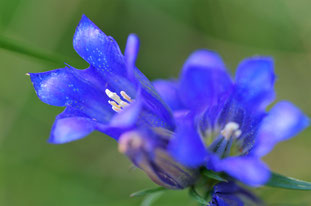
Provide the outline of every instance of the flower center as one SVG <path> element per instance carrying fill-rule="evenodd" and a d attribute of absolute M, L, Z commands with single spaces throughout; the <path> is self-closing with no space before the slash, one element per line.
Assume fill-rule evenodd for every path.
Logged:
<path fill-rule="evenodd" d="M 241 130 L 239 128 L 239 124 L 238 124 L 234 122 L 230 122 L 226 124 L 224 128 L 221 132 L 222 136 L 228 140 L 232 137 L 238 138 L 241 134 Z"/>
<path fill-rule="evenodd" d="M 109 89 L 106 89 L 105 92 L 110 99 L 112 99 L 113 100 L 108 100 L 108 102 L 112 107 L 112 108 L 115 112 L 119 112 L 127 106 L 134 101 L 131 98 L 126 92 L 122 91 L 120 93 L 124 100 L 122 100 L 118 94 L 110 91 Z"/>
<path fill-rule="evenodd" d="M 220 132 L 220 134 L 212 140 L 212 142 L 208 147 L 209 150 L 217 154 L 220 158 L 224 158 L 225 157 L 239 154 L 239 143 L 238 139 L 242 133 L 240 129 L 238 128 L 240 127 L 238 123 L 234 122 L 228 122 Z"/>

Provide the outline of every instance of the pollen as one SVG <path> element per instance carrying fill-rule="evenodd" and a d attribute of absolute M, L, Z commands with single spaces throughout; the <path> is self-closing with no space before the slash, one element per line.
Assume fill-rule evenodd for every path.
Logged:
<path fill-rule="evenodd" d="M 226 124 L 224 128 L 221 132 L 221 133 L 226 139 L 230 139 L 232 137 L 238 138 L 242 133 L 240 129 L 239 128 L 239 124 L 238 124 L 235 122 L 230 122 Z"/>
<path fill-rule="evenodd" d="M 120 94 L 122 96 L 123 100 L 121 98 L 118 94 L 113 92 L 108 89 L 106 89 L 105 92 L 110 99 L 112 99 L 113 100 L 108 100 L 108 103 L 112 106 L 112 110 L 116 111 L 114 112 L 119 112 L 127 106 L 132 102 L 133 102 L 132 98 L 124 91 L 121 91 Z"/>

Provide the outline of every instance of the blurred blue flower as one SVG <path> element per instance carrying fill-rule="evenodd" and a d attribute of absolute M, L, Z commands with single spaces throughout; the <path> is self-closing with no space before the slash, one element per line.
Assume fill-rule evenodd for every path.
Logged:
<path fill-rule="evenodd" d="M 197 176 L 197 170 L 189 169 L 172 159 L 167 151 L 168 141 L 168 136 L 175 127 L 174 119 L 169 108 L 155 90 L 150 82 L 135 66 L 135 61 L 138 53 L 139 41 L 135 35 L 129 35 L 124 56 L 121 52 L 117 43 L 112 37 L 106 35 L 93 23 L 87 17 L 83 16 L 76 30 L 73 41 L 74 50 L 91 66 L 84 70 L 78 70 L 68 65 L 64 68 L 42 73 L 28 73 L 39 98 L 45 103 L 56 106 L 66 107 L 64 111 L 56 117 L 49 139 L 49 143 L 60 144 L 83 138 L 94 130 L 98 130 L 116 139 L 119 143 L 119 150 L 127 155 L 137 167 L 142 169 L 158 184 L 171 189 L 181 189 L 193 184 Z"/>
<path fill-rule="evenodd" d="M 169 144 L 170 151 L 174 158 L 183 164 L 195 168 L 203 165 L 217 172 L 223 171 L 235 178 L 251 186 L 263 185 L 270 178 L 270 171 L 260 159 L 264 155 L 271 151 L 275 144 L 290 138 L 308 126 L 309 120 L 304 114 L 291 103 L 284 101 L 277 103 L 268 113 L 264 110 L 275 98 L 274 86 L 275 78 L 272 59 L 267 57 L 255 57 L 244 60 L 238 67 L 234 82 L 230 77 L 220 56 L 212 51 L 200 50 L 193 53 L 184 64 L 179 80 L 158 80 L 154 82 L 154 86 L 173 111 L 177 127 L 175 134 Z"/>
<path fill-rule="evenodd" d="M 199 170 L 195 169 L 189 168 L 181 164 L 174 160 L 167 150 L 168 142 L 172 135 L 170 131 L 160 128 L 142 128 L 123 133 L 120 138 L 119 143 L 119 151 L 127 155 L 135 165 L 145 171 L 150 178 L 156 183 L 166 188 L 175 189 L 182 189 L 189 186 L 193 185 L 196 181 L 199 176 Z"/>
<path fill-rule="evenodd" d="M 212 194 L 211 200 L 208 205 L 209 206 L 238 206 L 249 205 L 247 206 L 254 205 L 263 205 L 263 203 L 254 195 L 247 190 L 239 186 L 233 182 L 229 182 L 227 183 L 223 182 L 215 185 L 213 189 Z"/>

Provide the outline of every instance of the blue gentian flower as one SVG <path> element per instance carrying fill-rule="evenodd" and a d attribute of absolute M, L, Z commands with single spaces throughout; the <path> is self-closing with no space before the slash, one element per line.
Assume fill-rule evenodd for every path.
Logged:
<path fill-rule="evenodd" d="M 123 56 L 115 40 L 111 37 L 106 35 L 94 24 L 85 16 L 83 16 L 76 30 L 73 41 L 74 48 L 81 57 L 90 64 L 90 67 L 84 70 L 78 70 L 68 65 L 64 68 L 42 73 L 29 73 L 37 94 L 42 101 L 48 104 L 56 106 L 66 107 L 65 111 L 57 117 L 50 136 L 49 142 L 54 143 L 63 143 L 82 138 L 94 130 L 98 130 L 108 134 L 117 140 L 124 129 L 125 130 L 131 127 L 137 122 L 155 127 L 162 127 L 168 129 L 173 129 L 175 125 L 169 109 L 161 99 L 148 80 L 134 65 L 138 50 L 138 38 L 134 35 L 129 36 L 125 52 L 125 56 Z"/>
<path fill-rule="evenodd" d="M 158 184 L 168 188 L 181 189 L 190 185 L 196 180 L 197 170 L 188 169 L 171 158 L 167 151 L 168 141 L 167 136 L 175 127 L 175 121 L 169 108 L 156 91 L 148 79 L 136 68 L 135 63 L 138 51 L 139 41 L 136 35 L 129 35 L 124 55 L 122 54 L 116 41 L 111 37 L 106 35 L 92 22 L 84 15 L 76 29 L 73 41 L 74 50 L 91 66 L 83 70 L 76 69 L 69 65 L 63 68 L 41 73 L 28 73 L 39 98 L 45 103 L 56 106 L 66 107 L 64 111 L 57 116 L 48 142 L 56 144 L 65 143 L 83 138 L 93 131 L 97 130 L 111 136 L 119 142 L 119 150 L 128 155 L 135 165 L 142 169 Z"/>
<path fill-rule="evenodd" d="M 232 181 L 227 183 L 226 182 L 222 182 L 215 185 L 213 189 L 212 194 L 211 200 L 208 205 L 209 206 L 238 206 L 249 205 L 247 206 L 254 205 L 263 205 L 262 201 L 257 198 L 257 197 L 247 190 L 243 188 Z"/>
<path fill-rule="evenodd" d="M 268 57 L 253 57 L 245 60 L 238 66 L 234 81 L 230 76 L 220 56 L 214 52 L 206 50 L 200 50 L 193 53 L 186 62 L 183 67 L 179 80 L 158 80 L 154 82 L 154 86 L 173 111 L 177 126 L 175 134 L 169 145 L 170 151 L 174 158 L 181 163 L 194 168 L 204 166 L 217 172 L 225 172 L 231 176 L 251 186 L 263 185 L 270 178 L 270 171 L 260 159 L 270 151 L 279 142 L 289 139 L 308 126 L 309 122 L 308 118 L 297 108 L 292 103 L 285 101 L 280 102 L 273 106 L 270 111 L 266 113 L 266 108 L 275 98 L 274 86 L 275 78 L 272 59 Z"/>

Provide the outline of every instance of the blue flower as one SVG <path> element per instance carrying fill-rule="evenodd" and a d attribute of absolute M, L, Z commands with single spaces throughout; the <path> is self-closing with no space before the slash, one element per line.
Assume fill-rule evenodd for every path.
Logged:
<path fill-rule="evenodd" d="M 258 198 L 248 191 L 240 186 L 233 182 L 230 182 L 226 183 L 222 182 L 215 185 L 213 189 L 211 200 L 208 205 L 209 206 L 233 206 L 254 205 L 263 205 L 263 204 Z"/>
<path fill-rule="evenodd" d="M 173 160 L 167 151 L 168 142 L 167 135 L 175 129 L 175 122 L 170 109 L 160 97 L 149 80 L 137 69 L 135 65 L 139 44 L 138 38 L 133 34 L 129 36 L 124 55 L 122 54 L 116 41 L 111 37 L 106 35 L 92 22 L 84 15 L 76 29 L 73 41 L 74 50 L 90 65 L 87 69 L 82 70 L 76 69 L 68 65 L 64 68 L 42 73 L 28 73 L 38 96 L 43 102 L 55 106 L 66 107 L 64 111 L 56 117 L 49 140 L 50 143 L 59 144 L 81 139 L 93 131 L 97 130 L 111 136 L 119 142 L 119 150 L 127 155 L 137 167 L 142 169 L 158 184 L 168 188 L 179 189 L 189 186 L 196 180 L 197 170 L 189 169 Z"/>
<path fill-rule="evenodd" d="M 149 81 L 135 66 L 135 61 L 138 50 L 138 38 L 134 35 L 129 36 L 125 52 L 125 56 L 123 56 L 115 40 L 111 37 L 106 35 L 93 23 L 85 16 L 83 16 L 76 30 L 73 41 L 74 49 L 91 66 L 84 70 L 79 70 L 69 66 L 51 71 L 40 73 L 29 73 L 32 82 L 39 98 L 45 103 L 56 106 L 66 107 L 63 113 L 57 116 L 56 120 L 53 126 L 49 142 L 54 143 L 63 143 L 79 139 L 84 137 L 94 130 L 98 130 L 107 134 L 116 139 L 124 132 L 138 125 L 143 126 L 162 127 L 168 129 L 175 129 L 174 120 L 169 109 L 154 89 L 152 85 Z"/>
<path fill-rule="evenodd" d="M 272 59 L 268 57 L 254 57 L 244 60 L 238 67 L 234 81 L 230 76 L 220 56 L 212 51 L 200 50 L 193 53 L 186 62 L 183 67 L 179 80 L 158 80 L 154 82 L 154 86 L 173 111 L 177 128 L 174 136 L 169 145 L 170 151 L 176 160 L 185 165 L 195 168 L 203 165 L 208 168 L 218 172 L 223 171 L 235 178 L 251 186 L 263 185 L 270 178 L 270 172 L 266 165 L 260 161 L 261 157 L 271 151 L 275 144 L 288 139 L 294 136 L 308 126 L 309 120 L 301 111 L 292 104 L 286 101 L 278 102 L 268 113 L 264 110 L 275 98 L 274 86 L 275 78 Z"/>

